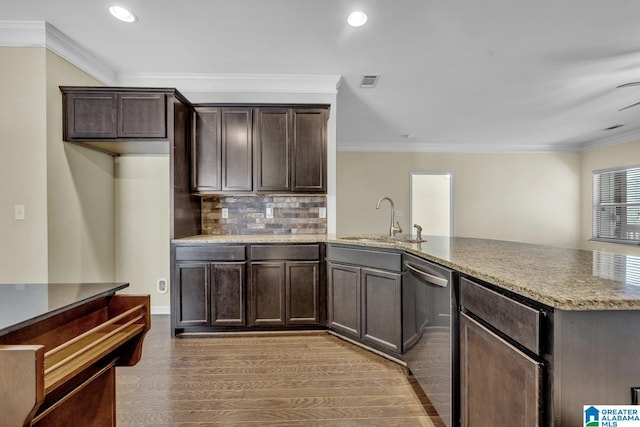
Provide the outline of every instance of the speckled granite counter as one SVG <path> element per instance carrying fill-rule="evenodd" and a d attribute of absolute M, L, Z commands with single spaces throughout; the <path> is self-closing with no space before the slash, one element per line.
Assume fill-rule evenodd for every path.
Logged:
<path fill-rule="evenodd" d="M 461 238 L 448 238 L 428 236 L 426 242 L 419 244 L 348 240 L 342 236 L 328 235 L 244 235 L 240 236 L 197 236 L 175 240 L 174 243 L 301 243 L 324 242 L 374 247 L 399 249 L 446 266 L 458 271 L 558 309 L 575 311 L 598 310 L 640 310 L 640 257 L 609 253 L 550 247 L 541 245 L 483 239 Z"/>

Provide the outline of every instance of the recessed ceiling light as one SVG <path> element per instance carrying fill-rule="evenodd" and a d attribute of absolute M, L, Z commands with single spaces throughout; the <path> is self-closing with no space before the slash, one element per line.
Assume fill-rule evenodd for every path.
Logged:
<path fill-rule="evenodd" d="M 124 22 L 132 23 L 137 21 L 137 18 L 133 13 L 126 9 L 122 7 L 118 6 L 111 6 L 108 11 L 116 18 Z"/>
<path fill-rule="evenodd" d="M 367 21 L 367 15 L 363 12 L 359 11 L 355 11 L 350 14 L 347 20 L 348 24 L 354 27 L 358 27 L 364 25 Z"/>

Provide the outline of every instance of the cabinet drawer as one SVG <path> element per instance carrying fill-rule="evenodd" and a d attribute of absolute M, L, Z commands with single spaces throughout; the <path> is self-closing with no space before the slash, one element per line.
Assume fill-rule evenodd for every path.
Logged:
<path fill-rule="evenodd" d="M 215 245 L 209 246 L 176 246 L 176 261 L 182 261 L 186 260 L 195 261 L 242 261 L 246 259 L 246 250 L 244 245 L 237 246 Z"/>
<path fill-rule="evenodd" d="M 358 265 L 359 266 L 376 268 L 399 272 L 402 270 L 401 258 L 401 254 L 397 253 L 369 250 L 329 245 L 327 249 L 327 259 L 332 261 Z"/>
<path fill-rule="evenodd" d="M 460 297 L 461 305 L 468 311 L 474 314 L 533 352 L 540 354 L 540 311 L 523 304 L 475 283 L 463 277 L 460 283 Z"/>
<path fill-rule="evenodd" d="M 315 261 L 319 260 L 320 249 L 318 244 L 306 245 L 299 244 L 297 245 L 251 245 L 251 258 L 253 261 L 266 260 L 290 260 L 294 261 L 301 260 L 310 260 Z"/>

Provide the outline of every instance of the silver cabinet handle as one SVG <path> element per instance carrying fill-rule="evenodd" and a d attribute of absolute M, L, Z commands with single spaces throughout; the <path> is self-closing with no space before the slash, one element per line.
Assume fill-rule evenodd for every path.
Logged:
<path fill-rule="evenodd" d="M 428 283 L 441 287 L 447 287 L 449 283 L 447 279 L 442 278 L 428 273 L 418 268 L 406 261 L 405 260 L 404 264 L 408 269 L 415 273 L 421 278 Z"/>

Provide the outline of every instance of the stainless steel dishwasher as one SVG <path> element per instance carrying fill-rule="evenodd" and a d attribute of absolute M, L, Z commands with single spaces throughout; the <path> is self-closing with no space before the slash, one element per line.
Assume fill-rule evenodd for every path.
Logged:
<path fill-rule="evenodd" d="M 458 277 L 456 273 L 446 268 L 405 253 L 403 257 L 403 354 L 409 371 L 415 378 L 438 415 L 447 427 L 457 427 L 459 423 L 459 403 L 458 378 L 459 366 L 458 341 L 458 306 L 457 301 Z"/>

